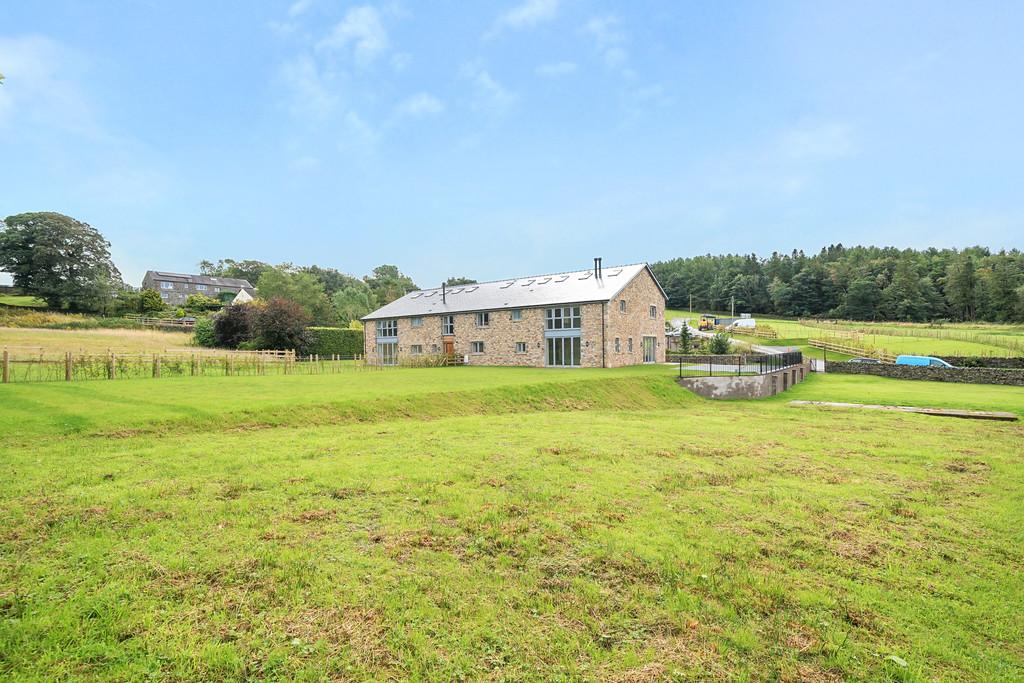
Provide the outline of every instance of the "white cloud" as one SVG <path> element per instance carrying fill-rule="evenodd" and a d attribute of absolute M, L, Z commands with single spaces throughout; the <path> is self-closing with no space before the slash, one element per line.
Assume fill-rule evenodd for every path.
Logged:
<path fill-rule="evenodd" d="M 563 62 L 551 63 L 538 66 L 535 71 L 539 75 L 545 77 L 558 77 L 572 74 L 577 71 L 577 66 L 574 62 L 562 61 Z"/>
<path fill-rule="evenodd" d="M 582 27 L 581 31 L 593 40 L 598 51 L 602 58 L 609 67 L 623 70 L 628 59 L 628 53 L 625 47 L 628 39 L 620 26 L 620 21 L 614 14 L 598 17 L 593 17 Z"/>
<path fill-rule="evenodd" d="M 553 19 L 558 11 L 559 0 L 526 0 L 499 16 L 495 23 L 494 32 L 504 28 L 515 29 L 513 30 L 528 28 Z"/>
<path fill-rule="evenodd" d="M 434 96 L 428 93 L 423 92 L 414 95 L 401 102 L 396 108 L 396 115 L 400 117 L 411 118 L 422 118 L 442 113 L 445 108 L 444 103 Z"/>
<path fill-rule="evenodd" d="M 354 150 L 365 152 L 371 151 L 377 142 L 378 136 L 373 127 L 362 118 L 357 112 L 350 110 L 346 114 L 343 120 L 343 127 L 338 145 L 339 150 L 345 152 Z"/>
<path fill-rule="evenodd" d="M 317 50 L 325 52 L 336 52 L 347 49 L 351 46 L 354 60 L 359 65 L 366 66 L 389 48 L 389 39 L 378 11 L 369 5 L 350 8 L 343 19 L 335 25 L 329 34 L 315 45 Z"/>
<path fill-rule="evenodd" d="M 852 127 L 843 123 L 831 122 L 819 124 L 802 124 L 783 133 L 780 144 L 783 155 L 791 159 L 801 161 L 821 161 L 849 157 L 857 151 Z"/>
<path fill-rule="evenodd" d="M 329 87 L 315 60 L 310 55 L 299 55 L 287 61 L 280 67 L 279 75 L 286 88 L 290 91 L 289 104 L 293 114 L 308 116 L 320 120 L 328 118 L 337 108 L 339 98 Z"/>
<path fill-rule="evenodd" d="M 477 110 L 487 110 L 497 113 L 503 113 L 507 110 L 517 101 L 518 97 L 515 93 L 509 90 L 493 78 L 487 70 L 477 63 L 472 63 L 464 66 L 462 70 L 463 76 L 469 79 L 474 84 L 475 94 L 473 108 Z"/>
<path fill-rule="evenodd" d="M 296 17 L 306 12 L 312 4 L 312 0 L 295 0 L 288 9 L 287 13 L 289 17 Z"/>
<path fill-rule="evenodd" d="M 403 71 L 412 63 L 412 56 L 406 52 L 398 52 L 393 54 L 390 61 L 392 69 L 397 72 Z"/>

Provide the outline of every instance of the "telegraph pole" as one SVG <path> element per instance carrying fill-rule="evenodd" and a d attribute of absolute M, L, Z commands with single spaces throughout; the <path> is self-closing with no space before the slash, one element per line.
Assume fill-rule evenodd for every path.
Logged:
<path fill-rule="evenodd" d="M 731 295 L 730 299 L 731 311 L 731 317 L 735 317 L 735 297 Z"/>
<path fill-rule="evenodd" d="M 692 302 L 693 296 L 691 292 L 689 295 L 689 311 L 692 315 Z"/>

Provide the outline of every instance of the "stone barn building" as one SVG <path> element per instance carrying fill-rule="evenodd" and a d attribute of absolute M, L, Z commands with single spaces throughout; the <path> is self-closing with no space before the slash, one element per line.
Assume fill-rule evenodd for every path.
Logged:
<path fill-rule="evenodd" d="M 364 317 L 364 353 L 387 365 L 425 354 L 444 354 L 464 356 L 470 364 L 545 367 L 612 367 L 665 361 L 665 319 L 666 295 L 647 263 L 604 268 L 597 258 L 593 268 L 580 271 L 504 279 L 496 281 L 411 292 Z"/>

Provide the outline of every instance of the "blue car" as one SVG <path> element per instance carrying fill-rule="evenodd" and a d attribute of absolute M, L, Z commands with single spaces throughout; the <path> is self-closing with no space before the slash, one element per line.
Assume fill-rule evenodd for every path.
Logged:
<path fill-rule="evenodd" d="M 896 360 L 896 365 L 923 366 L 953 368 L 954 366 L 942 359 L 934 357 L 907 355 L 899 355 Z"/>

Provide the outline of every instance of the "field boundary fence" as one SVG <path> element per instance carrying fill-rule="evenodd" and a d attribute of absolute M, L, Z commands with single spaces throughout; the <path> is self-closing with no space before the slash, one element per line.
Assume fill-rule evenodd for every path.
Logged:
<path fill-rule="evenodd" d="M 851 356 L 859 356 L 875 358 L 887 363 L 894 363 L 897 356 L 883 349 L 878 349 L 850 344 L 840 343 L 819 339 L 808 339 L 808 345 L 815 348 Z"/>
<path fill-rule="evenodd" d="M 1001 348 L 1019 355 L 1024 355 L 1024 342 L 1007 335 L 994 332 L 950 329 L 941 326 L 925 327 L 918 323 L 909 323 L 891 322 L 868 324 L 859 321 L 841 320 L 830 321 L 806 319 L 800 319 L 799 323 L 805 326 L 825 331 L 832 335 L 858 339 L 864 336 L 887 336 L 909 338 L 931 339 L 979 344 Z"/>
<path fill-rule="evenodd" d="M 135 352 L 109 350 L 105 352 L 73 351 L 56 352 L 39 347 L 5 347 L 0 358 L 0 383 L 59 382 L 180 377 L 208 377 L 336 374 L 420 367 L 446 367 L 464 364 L 464 357 L 429 354 L 383 359 L 377 356 L 330 354 L 297 355 L 294 350 L 234 351 L 201 350 L 191 351 Z"/>

